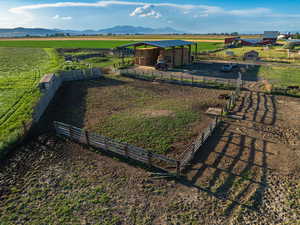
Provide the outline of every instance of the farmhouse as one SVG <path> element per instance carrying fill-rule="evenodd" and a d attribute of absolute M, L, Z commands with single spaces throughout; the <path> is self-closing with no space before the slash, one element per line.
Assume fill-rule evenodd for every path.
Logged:
<path fill-rule="evenodd" d="M 254 39 L 235 37 L 225 38 L 225 42 L 224 40 L 225 45 L 236 44 L 234 43 L 239 43 L 244 46 L 248 46 L 267 45 L 272 45 L 276 44 L 277 38 L 279 34 L 279 32 L 277 31 L 265 31 L 262 38 Z"/>
<path fill-rule="evenodd" d="M 162 41 L 151 41 L 139 42 L 125 45 L 117 47 L 120 49 L 130 47 L 134 47 L 134 56 L 135 60 L 134 61 L 136 65 L 149 66 L 155 66 L 159 62 L 163 61 L 170 67 L 179 66 L 189 64 L 191 64 L 192 60 L 192 45 L 196 45 L 195 46 L 197 52 L 197 43 L 187 41 L 177 40 L 164 40 Z"/>

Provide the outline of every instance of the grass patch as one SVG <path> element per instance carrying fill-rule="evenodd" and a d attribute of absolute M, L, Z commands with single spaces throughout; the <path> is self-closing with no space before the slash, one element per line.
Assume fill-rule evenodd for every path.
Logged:
<path fill-rule="evenodd" d="M 175 141 L 181 141 L 190 136 L 189 124 L 201 119 L 197 112 L 189 111 L 178 111 L 169 116 L 149 117 L 135 114 L 131 112 L 114 115 L 105 122 L 98 130 L 101 133 L 119 140 L 122 142 L 131 143 L 146 148 L 153 149 L 154 152 L 163 154 L 167 152 Z"/>
<path fill-rule="evenodd" d="M 245 47 L 238 48 L 228 49 L 218 52 L 211 54 L 208 56 L 202 56 L 202 58 L 220 59 L 224 59 L 233 60 L 231 59 L 239 60 L 243 60 L 243 57 L 246 52 L 251 51 L 253 50 L 258 52 L 260 57 L 262 61 L 275 62 L 283 63 L 300 64 L 300 55 L 296 53 L 291 53 L 290 57 L 287 52 L 288 51 L 284 49 L 280 46 L 276 46 L 271 48 L 267 50 L 263 47 L 249 47 L 243 46 Z M 226 55 L 226 51 L 230 51 L 234 52 L 234 57 L 228 56 Z"/>
<path fill-rule="evenodd" d="M 30 120 L 34 104 L 38 99 L 40 95 L 37 85 L 41 76 L 47 72 L 58 70 L 61 59 L 53 49 L 9 48 L 0 48 L 0 109 L 0 156 L 3 154 L 3 150 L 7 148 L 10 144 L 15 142 L 23 133 L 23 127 L 22 123 Z"/>
<path fill-rule="evenodd" d="M 0 47 L 20 47 L 41 48 L 112 48 L 125 44 L 132 43 L 132 41 L 112 40 L 113 41 L 107 40 L 12 40 L 8 41 L 0 41 Z"/>

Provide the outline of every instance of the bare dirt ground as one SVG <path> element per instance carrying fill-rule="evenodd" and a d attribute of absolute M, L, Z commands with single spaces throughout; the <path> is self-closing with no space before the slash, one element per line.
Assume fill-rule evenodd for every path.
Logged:
<path fill-rule="evenodd" d="M 221 198 L 229 199 L 233 201 L 224 205 L 223 212 L 228 216 L 227 223 L 232 224 L 298 224 L 300 220 L 300 202 L 299 193 L 300 181 L 299 177 L 300 167 L 299 157 L 300 153 L 300 114 L 296 112 L 300 106 L 300 101 L 289 98 L 269 96 L 258 92 L 245 92 L 240 103 L 235 109 L 234 115 L 240 116 L 243 120 L 227 119 L 214 137 L 200 153 L 193 163 L 195 163 L 187 172 L 187 177 L 194 185 L 199 186 Z"/>
<path fill-rule="evenodd" d="M 9 157 L 7 161 L 1 163 L 0 174 L 0 221 L 4 224 L 172 224 L 206 224 L 211 225 L 222 224 L 259 224 L 263 225 L 267 224 L 299 224 L 300 220 L 300 191 L 299 134 L 300 130 L 299 115 L 300 100 L 291 98 L 269 96 L 262 93 L 244 92 L 234 114 L 241 116 L 243 120 L 227 119 L 200 152 L 193 165 L 185 173 L 186 177 L 178 181 L 154 179 L 150 172 L 132 162 L 130 164 L 111 156 L 100 154 L 70 141 L 60 139 L 50 134 L 38 137 L 26 144 Z"/>

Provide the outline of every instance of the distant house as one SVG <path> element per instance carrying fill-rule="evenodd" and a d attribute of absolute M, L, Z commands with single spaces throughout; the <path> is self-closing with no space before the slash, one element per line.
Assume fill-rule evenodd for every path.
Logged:
<path fill-rule="evenodd" d="M 263 35 L 263 42 L 266 43 L 271 44 L 275 44 L 279 35 L 280 35 L 280 32 L 276 31 L 265 31 Z"/>
<path fill-rule="evenodd" d="M 271 45 L 272 45 L 276 44 L 277 38 L 278 37 L 280 33 L 277 31 L 265 31 L 262 38 L 255 39 L 251 39 L 236 37 L 225 38 L 224 42 L 226 46 L 227 45 L 234 44 L 234 43 L 239 42 L 241 45 L 246 46 Z"/>
<path fill-rule="evenodd" d="M 243 60 L 248 60 L 257 61 L 259 58 L 259 53 L 256 51 L 248 51 L 250 52 L 246 52 L 244 55 Z"/>

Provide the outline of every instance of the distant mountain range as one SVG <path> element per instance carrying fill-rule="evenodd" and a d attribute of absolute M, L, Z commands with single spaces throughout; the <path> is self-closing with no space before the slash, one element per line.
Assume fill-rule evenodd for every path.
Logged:
<path fill-rule="evenodd" d="M 69 34 L 70 35 L 80 35 L 115 34 L 181 34 L 185 32 L 178 31 L 170 27 L 160 28 L 134 27 L 136 26 L 116 26 L 114 27 L 105 29 L 97 30 L 85 30 L 81 31 L 73 30 L 48 29 L 40 28 L 25 28 L 21 27 L 10 29 L 0 29 L 0 37 L 14 37 L 35 36 L 52 36 L 57 35 L 57 36 Z"/>

